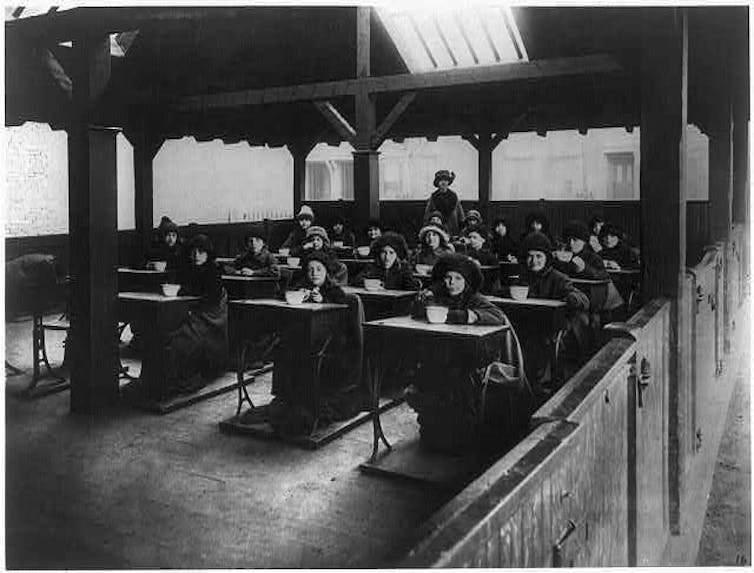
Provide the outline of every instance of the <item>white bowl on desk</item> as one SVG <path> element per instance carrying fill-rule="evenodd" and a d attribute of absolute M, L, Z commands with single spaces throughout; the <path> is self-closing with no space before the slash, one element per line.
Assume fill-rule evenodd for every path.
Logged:
<path fill-rule="evenodd" d="M 431 272 L 433 267 L 432 265 L 422 264 L 416 264 L 415 268 L 417 273 L 418 274 L 424 276 L 429 276 Z"/>
<path fill-rule="evenodd" d="M 279 250 L 279 254 L 284 257 L 287 257 L 290 253 L 290 249 L 288 248 L 280 248 Z"/>
<path fill-rule="evenodd" d="M 362 257 L 367 257 L 370 253 L 370 247 L 368 246 L 360 246 L 356 248 L 356 250 L 357 254 Z"/>
<path fill-rule="evenodd" d="M 166 283 L 161 283 L 161 288 L 162 294 L 167 297 L 176 297 L 182 285 L 178 284 Z"/>
<path fill-rule="evenodd" d="M 368 291 L 377 291 L 383 289 L 383 283 L 380 279 L 370 278 L 364 278 L 364 288 Z"/>
<path fill-rule="evenodd" d="M 518 301 L 522 301 L 527 299 L 529 290 L 529 287 L 525 285 L 512 285 L 508 288 L 510 289 L 511 298 Z"/>
<path fill-rule="evenodd" d="M 147 268 L 153 270 L 160 272 L 164 272 L 166 269 L 167 265 L 167 261 L 152 261 L 147 263 Z"/>
<path fill-rule="evenodd" d="M 428 322 L 433 323 L 445 323 L 447 319 L 448 312 L 449 308 L 442 306 L 431 305 L 426 307 L 426 314 Z"/>
<path fill-rule="evenodd" d="M 344 242 L 342 241 L 333 241 L 332 245 L 333 245 L 334 248 L 344 248 Z"/>
<path fill-rule="evenodd" d="M 300 263 L 300 257 L 288 257 L 286 261 L 287 265 L 293 268 L 295 268 L 299 267 Z"/>
<path fill-rule="evenodd" d="M 285 299 L 288 304 L 293 306 L 297 306 L 303 304 L 306 295 L 305 291 L 301 290 L 296 290 L 292 291 L 285 291 Z"/>

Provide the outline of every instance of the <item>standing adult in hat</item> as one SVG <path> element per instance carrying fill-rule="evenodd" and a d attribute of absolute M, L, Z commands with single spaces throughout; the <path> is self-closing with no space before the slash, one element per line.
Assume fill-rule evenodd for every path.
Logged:
<path fill-rule="evenodd" d="M 451 236 L 458 236 L 460 233 L 460 227 L 461 223 L 464 219 L 464 212 L 457 194 L 450 187 L 455 178 L 455 174 L 447 170 L 441 170 L 436 172 L 433 184 L 436 188 L 429 198 L 426 205 L 424 217 L 425 225 L 429 218 L 430 214 L 435 211 L 439 211 L 442 215 L 446 227 Z"/>
<path fill-rule="evenodd" d="M 280 246 L 280 248 L 286 248 L 292 250 L 292 251 L 302 246 L 305 241 L 307 229 L 313 224 L 314 218 L 314 213 L 310 206 L 303 205 L 296 217 L 297 223 L 291 231 L 285 241 Z"/>

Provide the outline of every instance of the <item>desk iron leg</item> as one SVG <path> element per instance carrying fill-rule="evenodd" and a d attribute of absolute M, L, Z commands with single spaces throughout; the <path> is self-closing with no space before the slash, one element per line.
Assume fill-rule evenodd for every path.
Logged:
<path fill-rule="evenodd" d="M 561 384 L 565 380 L 562 380 L 562 372 L 560 358 L 563 343 L 563 339 L 565 331 L 562 328 L 557 334 L 553 346 L 552 368 L 553 372 L 552 376 L 555 389 L 559 388 Z"/>
<path fill-rule="evenodd" d="M 373 450 L 369 461 L 373 463 L 376 459 L 379 447 L 379 442 L 381 438 L 388 450 L 392 450 L 392 446 L 388 441 L 381 426 L 379 405 L 382 374 L 382 368 L 379 360 L 369 358 L 369 366 L 372 406 L 373 438 Z"/>
<path fill-rule="evenodd" d="M 237 350 L 237 360 L 236 369 L 238 389 L 238 399 L 236 415 L 237 418 L 240 414 L 243 402 L 247 402 L 252 409 L 255 407 L 246 389 L 244 376 L 245 372 L 245 364 L 247 351 L 247 347 L 245 341 L 240 341 Z"/>

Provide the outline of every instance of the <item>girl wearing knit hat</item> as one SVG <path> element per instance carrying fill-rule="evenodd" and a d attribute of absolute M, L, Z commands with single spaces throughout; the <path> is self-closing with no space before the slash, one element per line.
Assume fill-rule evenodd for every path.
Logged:
<path fill-rule="evenodd" d="M 313 254 L 321 254 L 328 259 L 328 264 L 330 267 L 330 275 L 337 284 L 344 286 L 348 283 L 348 271 L 346 265 L 340 262 L 336 254 L 330 247 L 330 241 L 327 232 L 323 227 L 317 226 L 312 226 L 307 229 L 304 243 L 302 244 L 301 248 L 291 252 L 304 258 L 304 265 Z"/>
<path fill-rule="evenodd" d="M 441 213 L 443 221 L 450 234 L 453 236 L 460 234 L 460 225 L 464 218 L 464 212 L 457 194 L 449 187 L 453 182 L 455 178 L 455 174 L 447 170 L 441 170 L 436 172 L 433 183 L 436 188 L 427 201 L 425 208 L 424 221 L 428 223 L 430 213 L 437 210 Z"/>
<path fill-rule="evenodd" d="M 302 245 L 305 239 L 306 230 L 312 225 L 315 217 L 312 208 L 306 205 L 303 205 L 296 216 L 296 224 L 293 228 L 284 242 L 280 246 L 280 248 L 286 248 L 292 251 Z"/>
<path fill-rule="evenodd" d="M 420 248 L 414 258 L 414 264 L 429 265 L 434 265 L 439 257 L 443 255 L 452 253 L 456 250 L 449 242 L 449 235 L 443 228 L 433 225 L 425 225 L 419 232 L 419 236 Z"/>
<path fill-rule="evenodd" d="M 408 249 L 404 237 L 400 234 L 388 231 L 371 244 L 371 254 L 375 261 L 368 266 L 364 271 L 357 276 L 355 283 L 362 286 L 365 278 L 381 280 L 385 289 L 410 290 L 418 290 L 422 284 L 413 276 L 411 267 L 406 260 Z"/>

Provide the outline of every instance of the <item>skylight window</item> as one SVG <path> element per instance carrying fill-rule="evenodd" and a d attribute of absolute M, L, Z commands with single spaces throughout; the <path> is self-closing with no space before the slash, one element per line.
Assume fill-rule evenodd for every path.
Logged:
<path fill-rule="evenodd" d="M 511 10 L 505 6 L 467 6 L 462 9 L 444 8 L 407 8 L 377 7 L 377 12 L 411 73 L 526 61 L 528 57 Z"/>

